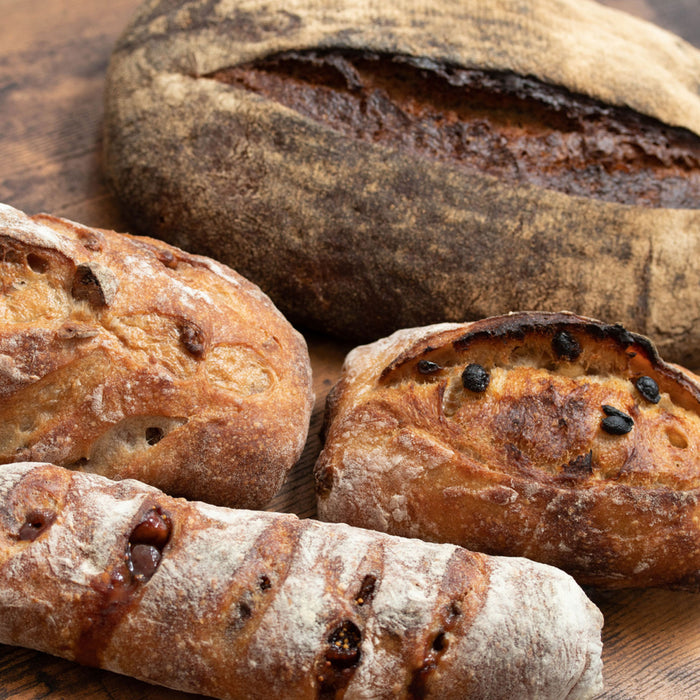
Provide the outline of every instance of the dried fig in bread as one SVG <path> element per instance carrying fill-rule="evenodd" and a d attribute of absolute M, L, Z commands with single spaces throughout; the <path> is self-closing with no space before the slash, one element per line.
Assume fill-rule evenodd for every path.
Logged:
<path fill-rule="evenodd" d="M 0 466 L 0 643 L 30 647 L 174 688 L 230 700 L 334 698 L 416 699 L 421 698 L 530 698 L 539 700 L 594 697 L 602 688 L 600 628 L 603 616 L 569 576 L 558 570 L 519 558 L 489 557 L 449 545 L 436 545 L 278 513 L 232 510 L 175 499 L 136 481 L 112 482 L 94 474 L 75 473 L 47 464 L 15 464 Z M 34 523 L 37 510 L 51 514 L 32 540 L 21 536 L 27 522 Z"/>
<path fill-rule="evenodd" d="M 47 460 L 74 469 L 99 473 L 112 478 L 134 477 L 173 493 L 220 504 L 263 507 L 277 491 L 304 447 L 312 403 L 309 355 L 304 340 L 258 288 L 227 267 L 210 259 L 185 253 L 158 240 L 99 230 L 47 215 L 31 217 L 0 204 L 0 462 Z"/>
<path fill-rule="evenodd" d="M 569 310 L 600 318 L 612 318 L 652 338 L 667 359 L 700 366 L 700 326 L 696 322 L 700 284 L 700 52 L 659 28 L 588 0 L 470 0 L 437 4 L 414 0 L 380 3 L 354 0 L 176 1 L 144 3 L 116 46 L 107 76 L 105 170 L 134 225 L 189 249 L 220 258 L 259 284 L 294 322 L 365 343 L 399 329 L 444 320 L 474 320 L 519 309 Z"/>
<path fill-rule="evenodd" d="M 650 341 L 621 327 L 566 313 L 522 312 L 466 324 L 446 324 L 403 330 L 370 345 L 358 347 L 347 356 L 341 379 L 328 396 L 325 445 L 315 468 L 319 518 L 434 541 L 445 541 L 492 554 L 524 556 L 568 570 L 581 584 L 610 588 L 657 586 L 700 591 L 700 382 L 693 375 L 663 361 Z"/>

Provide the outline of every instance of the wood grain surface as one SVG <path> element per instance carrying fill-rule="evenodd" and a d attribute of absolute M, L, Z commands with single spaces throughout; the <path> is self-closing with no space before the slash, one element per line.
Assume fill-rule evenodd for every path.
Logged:
<path fill-rule="evenodd" d="M 140 0 L 0 0 L 0 200 L 30 213 L 50 212 L 93 226 L 126 230 L 119 208 L 102 180 L 100 163 L 102 104 L 104 74 L 113 43 Z M 605 614 L 604 649 L 606 691 L 599 697 L 614 700 L 658 699 L 679 700 L 700 698 L 700 596 L 672 591 L 588 592 Z M 5 699 L 173 700 L 196 697 L 150 685 L 100 670 L 87 668 L 33 651 L 0 646 L 0 700 Z M 311 469 L 320 449 L 319 433 L 326 394 L 339 375 L 342 360 L 350 347 L 322 336 L 307 334 L 317 396 L 308 443 L 300 461 L 269 508 L 310 516 L 315 514 Z M 660 24 L 700 47 L 700 0 L 606 0 L 607 4 Z"/>

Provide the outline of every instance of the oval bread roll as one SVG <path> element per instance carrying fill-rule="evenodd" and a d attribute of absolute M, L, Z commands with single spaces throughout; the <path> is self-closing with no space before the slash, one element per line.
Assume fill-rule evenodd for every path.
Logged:
<path fill-rule="evenodd" d="M 521 309 L 570 310 L 590 316 L 614 319 L 654 340 L 666 359 L 700 366 L 700 265 L 700 51 L 649 23 L 586 0 L 467 0 L 433 3 L 417 0 L 170 0 L 144 2 L 114 50 L 107 78 L 104 159 L 107 175 L 136 228 L 185 248 L 219 258 L 261 286 L 295 323 L 357 341 L 370 342 L 395 330 L 442 320 L 473 320 Z"/>
<path fill-rule="evenodd" d="M 558 570 L 522 559 L 492 558 L 448 545 L 436 545 L 277 513 L 229 510 L 169 497 L 132 479 L 118 482 L 45 464 L 14 464 L 0 467 L 0 643 L 27 646 L 178 689 L 231 700 L 333 698 L 407 698 L 530 698 L 538 700 L 591 697 L 601 690 L 600 631 L 603 616 L 569 576 Z"/>
<path fill-rule="evenodd" d="M 448 542 L 486 553 L 524 556 L 566 569 L 581 583 L 608 588 L 662 586 L 700 592 L 700 382 L 690 374 L 661 360 L 651 342 L 620 327 L 565 313 L 523 312 L 467 324 L 446 324 L 404 330 L 370 345 L 355 348 L 346 359 L 342 376 L 328 397 L 325 444 L 316 466 L 319 517 L 401 535 Z"/>
<path fill-rule="evenodd" d="M 261 507 L 271 500 L 305 445 L 312 403 L 310 364 L 306 343 L 260 290 L 232 270 L 212 260 L 188 254 L 157 240 L 90 228 L 48 215 L 32 217 L 0 204 L 0 274 L 3 281 L 0 308 L 0 462 L 46 461 L 115 478 L 133 477 L 173 493 L 220 504 Z"/>

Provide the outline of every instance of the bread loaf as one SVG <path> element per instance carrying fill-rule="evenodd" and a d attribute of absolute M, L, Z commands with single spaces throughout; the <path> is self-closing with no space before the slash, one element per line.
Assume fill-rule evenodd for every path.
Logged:
<path fill-rule="evenodd" d="M 463 0 L 436 4 L 417 0 L 170 1 L 144 3 L 116 46 L 108 72 L 105 127 L 105 172 L 135 225 L 184 247 L 218 257 L 260 285 L 295 323 L 359 341 L 372 341 L 400 328 L 447 320 L 462 322 L 522 309 L 569 310 L 615 321 L 652 338 L 666 358 L 691 366 L 700 364 L 700 327 L 696 322 L 700 290 L 700 51 L 650 24 L 587 0 Z"/>
<path fill-rule="evenodd" d="M 174 688 L 230 699 L 365 698 L 587 698 L 601 690 L 601 614 L 569 576 L 557 570 L 521 559 L 493 558 L 448 545 L 437 545 L 268 512 L 236 511 L 172 498 L 133 480 L 117 482 L 44 464 L 14 464 L 0 467 L 0 643 L 27 646 Z"/>
<path fill-rule="evenodd" d="M 692 374 L 662 361 L 649 340 L 612 325 L 565 313 L 524 312 L 465 324 L 446 324 L 404 330 L 370 345 L 355 348 L 347 357 L 341 379 L 328 396 L 325 445 L 316 466 L 319 517 L 401 535 L 448 542 L 492 554 L 524 556 L 566 569 L 582 584 L 611 588 L 661 586 L 700 592 L 700 383 Z"/>
<path fill-rule="evenodd" d="M 309 355 L 304 341 L 260 290 L 232 270 L 212 260 L 191 255 L 156 240 L 97 230 L 47 215 L 31 217 L 0 204 L 0 320 L 0 462 L 46 461 L 115 478 L 134 477 L 172 493 L 222 504 L 261 508 L 276 492 L 304 446 L 312 403 Z"/>

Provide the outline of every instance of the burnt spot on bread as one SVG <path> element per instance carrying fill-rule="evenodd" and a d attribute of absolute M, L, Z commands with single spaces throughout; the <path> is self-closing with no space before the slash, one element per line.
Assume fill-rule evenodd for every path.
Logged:
<path fill-rule="evenodd" d="M 328 636 L 326 642 L 326 649 L 317 678 L 319 693 L 320 698 L 327 698 L 334 697 L 348 685 L 356 668 L 360 662 L 362 637 L 361 631 L 352 620 L 344 620 L 335 626 Z"/>
<path fill-rule="evenodd" d="M 590 450 L 584 454 L 579 455 L 575 457 L 562 467 L 560 478 L 566 481 L 582 481 L 587 479 L 593 475 L 593 452 Z"/>
<path fill-rule="evenodd" d="M 424 58 L 357 51 L 308 51 L 286 52 L 239 66 L 223 69 L 203 76 L 268 98 L 352 138 L 403 150 L 474 172 L 491 174 L 511 184 L 532 184 L 573 195 L 648 207 L 697 208 L 700 200 L 700 138 L 688 130 L 668 126 L 628 108 L 611 106 L 561 87 L 510 72 L 469 69 Z"/>
<path fill-rule="evenodd" d="M 100 308 L 111 305 L 118 290 L 118 282 L 114 273 L 104 266 L 94 263 L 81 263 L 76 268 L 71 287 L 71 295 L 77 301 L 85 301 L 95 308 Z"/>
<path fill-rule="evenodd" d="M 45 531 L 49 528 L 56 518 L 56 512 L 45 510 L 32 510 L 26 516 L 24 521 L 18 530 L 17 538 L 22 541 L 34 541 Z"/>
<path fill-rule="evenodd" d="M 557 357 L 564 360 L 572 362 L 580 357 L 582 350 L 580 344 L 572 334 L 564 329 L 555 334 L 551 342 L 552 348 Z"/>

